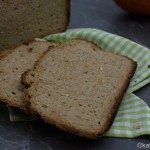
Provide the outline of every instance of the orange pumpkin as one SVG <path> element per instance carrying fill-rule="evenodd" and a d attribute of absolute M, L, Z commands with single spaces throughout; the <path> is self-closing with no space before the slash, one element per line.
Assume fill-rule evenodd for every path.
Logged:
<path fill-rule="evenodd" d="M 131 13 L 141 15 L 150 16 L 150 0 L 114 0 L 118 6 L 119 6 L 123 9 Z"/>

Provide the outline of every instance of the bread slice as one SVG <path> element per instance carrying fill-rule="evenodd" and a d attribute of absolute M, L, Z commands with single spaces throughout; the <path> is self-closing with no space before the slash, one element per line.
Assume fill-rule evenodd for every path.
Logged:
<path fill-rule="evenodd" d="M 5 51 L 0 52 L 0 97 L 0 101 L 7 103 L 10 106 L 16 107 L 24 111 L 24 112 L 28 112 L 28 107 L 26 101 L 24 101 L 23 94 L 23 90 L 24 86 L 21 83 L 21 74 L 25 72 L 27 69 L 31 69 L 34 65 L 35 61 L 40 57 L 43 52 L 47 50 L 49 46 L 54 46 L 57 44 L 48 42 L 42 42 L 36 41 L 34 42 L 33 42 L 28 45 L 21 45 L 13 49 L 3 50 Z"/>
<path fill-rule="evenodd" d="M 49 34 L 62 32 L 62 31 L 66 30 L 67 27 L 69 22 L 70 4 L 70 0 L 24 0 L 16 1 L 8 0 L 6 1 L 0 1 L 0 49 L 3 49 L 10 48 L 13 46 L 19 45 L 22 43 L 27 43 L 34 39 L 34 38 L 41 37 L 45 36 Z"/>
<path fill-rule="evenodd" d="M 43 120 L 60 128 L 67 131 L 75 133 L 81 136 L 84 136 L 90 138 L 95 138 L 100 136 L 104 134 L 109 128 L 117 111 L 118 107 L 129 84 L 129 82 L 135 71 L 136 67 L 136 63 L 132 60 L 127 57 L 123 56 L 113 53 L 103 51 L 95 45 L 91 43 L 84 40 L 72 40 L 54 48 L 50 48 L 41 58 L 36 64 L 34 68 L 23 75 L 22 78 L 23 83 L 28 87 L 25 92 L 25 99 L 30 103 L 30 107 L 31 111 L 38 114 Z"/>

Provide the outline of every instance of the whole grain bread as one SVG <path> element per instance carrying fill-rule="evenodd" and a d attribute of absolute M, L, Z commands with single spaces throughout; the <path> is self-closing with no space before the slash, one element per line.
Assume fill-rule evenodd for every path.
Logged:
<path fill-rule="evenodd" d="M 30 108 L 32 112 L 38 114 L 44 121 L 56 126 L 62 129 L 67 131 L 72 132 L 78 135 L 83 136 L 90 138 L 96 138 L 104 134 L 109 128 L 117 111 L 119 105 L 129 84 L 130 80 L 134 73 L 136 68 L 136 63 L 132 60 L 130 58 L 113 53 L 103 51 L 95 45 L 91 43 L 84 40 L 74 40 L 49 49 L 40 59 L 35 65 L 34 69 L 26 72 L 22 77 L 22 82 L 28 87 L 25 91 L 25 98 L 30 104 Z"/>
<path fill-rule="evenodd" d="M 27 45 L 21 45 L 13 49 L 11 49 L 5 50 L 0 52 L 0 97 L 0 101 L 7 103 L 9 106 L 16 107 L 28 113 L 29 110 L 26 102 L 23 97 L 23 90 L 24 86 L 21 83 L 21 74 L 25 72 L 27 69 L 31 69 L 34 65 L 35 61 L 39 58 L 44 51 L 46 51 L 49 46 L 53 46 L 57 45 L 55 43 L 45 42 L 36 41 L 31 43 Z"/>
<path fill-rule="evenodd" d="M 3 49 L 10 48 L 13 46 L 19 45 L 22 43 L 27 43 L 33 40 L 34 38 L 46 36 L 46 35 L 50 34 L 64 31 L 67 27 L 69 22 L 70 4 L 70 0 L 18 0 L 0 0 L 0 50 Z"/>

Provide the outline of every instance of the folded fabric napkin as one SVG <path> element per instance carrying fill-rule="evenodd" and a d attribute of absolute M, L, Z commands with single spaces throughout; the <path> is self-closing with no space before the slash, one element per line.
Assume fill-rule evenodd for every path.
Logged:
<path fill-rule="evenodd" d="M 147 84 L 150 83 L 150 50 L 140 45 L 122 37 L 106 32 L 100 30 L 88 28 L 84 29 L 75 29 L 67 30 L 66 32 L 57 34 L 49 35 L 42 39 L 35 39 L 38 40 L 43 40 L 61 42 L 76 38 L 81 39 L 85 39 L 93 42 L 103 49 L 105 51 L 109 51 L 125 55 L 131 58 L 137 62 L 137 69 L 134 76 L 131 81 L 130 85 L 127 91 L 119 108 L 118 112 L 112 125 L 108 132 L 104 135 L 106 136 L 115 137 L 126 137 L 131 138 L 146 134 L 150 134 L 150 109 L 146 103 L 141 99 L 135 95 L 134 96 L 133 92 Z M 32 116 L 28 118 L 27 116 L 20 115 L 16 114 L 16 111 L 12 111 L 12 109 L 10 109 L 10 120 L 13 121 L 22 121 L 32 120 L 36 119 Z"/>

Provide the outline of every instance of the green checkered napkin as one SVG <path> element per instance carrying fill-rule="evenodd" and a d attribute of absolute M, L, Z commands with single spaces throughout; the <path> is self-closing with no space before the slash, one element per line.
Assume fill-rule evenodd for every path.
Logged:
<path fill-rule="evenodd" d="M 142 87 L 148 83 L 150 83 L 150 67 L 149 69 L 150 61 L 150 50 L 138 44 L 119 36 L 108 33 L 100 30 L 88 28 L 85 29 L 72 29 L 67 31 L 63 33 L 56 34 L 45 36 L 44 40 L 50 41 L 63 42 L 72 39 L 76 38 L 81 39 L 85 39 L 93 42 L 106 51 L 109 51 L 125 55 L 135 60 L 138 64 L 136 72 L 125 95 L 115 119 L 111 127 L 107 133 L 106 132 L 105 136 L 118 137 L 127 137 L 131 138 L 136 137 L 142 135 L 149 134 L 150 136 L 150 109 L 146 103 L 141 99 L 132 93 L 136 90 Z M 12 114 L 10 113 L 11 120 L 13 120 L 13 112 Z"/>

